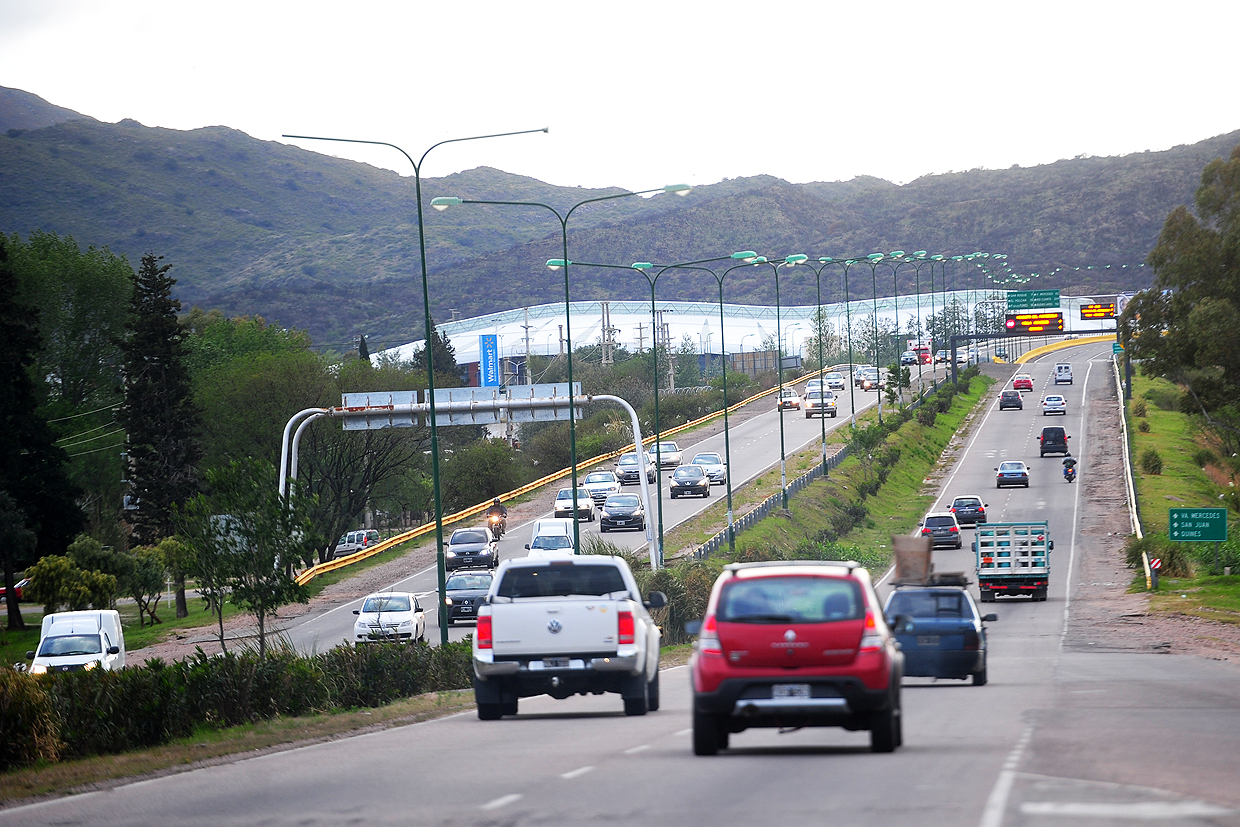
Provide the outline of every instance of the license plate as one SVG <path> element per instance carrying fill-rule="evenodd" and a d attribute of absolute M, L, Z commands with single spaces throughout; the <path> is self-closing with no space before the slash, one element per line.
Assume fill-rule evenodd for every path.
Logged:
<path fill-rule="evenodd" d="M 617 525 L 623 525 L 627 524 L 627 520 L 623 520 L 622 519 L 618 520 L 614 520 Z"/>
<path fill-rule="evenodd" d="M 917 636 L 917 642 L 919 646 L 939 646 L 939 636 Z"/>
<path fill-rule="evenodd" d="M 568 668 L 570 664 L 570 659 L 566 657 L 555 657 L 551 658 L 544 658 L 543 661 L 544 668 Z"/>
<path fill-rule="evenodd" d="M 462 613 L 467 613 L 472 612 L 472 607 L 460 607 L 459 610 Z"/>
<path fill-rule="evenodd" d="M 772 686 L 772 699 L 797 698 L 802 698 L 807 699 L 811 697 L 810 692 L 810 685 L 806 684 L 777 684 Z"/>

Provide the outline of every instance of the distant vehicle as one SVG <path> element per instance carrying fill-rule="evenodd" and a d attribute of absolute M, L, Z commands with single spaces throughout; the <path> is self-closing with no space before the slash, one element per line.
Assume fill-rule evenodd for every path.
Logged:
<path fill-rule="evenodd" d="M 1054 380 L 1054 384 L 1058 385 L 1062 383 L 1073 384 L 1073 377 L 1071 365 L 1067 363 L 1060 363 L 1055 365 Z"/>
<path fill-rule="evenodd" d="M 1032 377 L 1028 374 L 1024 373 L 1020 373 L 1015 375 L 1012 380 L 1012 387 L 1016 390 L 1022 390 L 1033 391 L 1033 386 Z"/>
<path fill-rule="evenodd" d="M 794 409 L 800 409 L 801 403 L 801 399 L 795 390 L 791 388 L 785 388 L 779 392 L 777 403 L 777 410 Z"/>
<path fill-rule="evenodd" d="M 360 609 L 353 612 L 357 617 L 354 628 L 354 642 L 358 644 L 374 642 L 389 642 L 408 643 L 425 639 L 425 613 L 414 594 L 402 592 L 378 592 L 365 597 Z"/>
<path fill-rule="evenodd" d="M 1008 353 L 1005 347 L 997 347 L 995 350 L 995 357 L 1006 360 L 1008 357 Z"/>
<path fill-rule="evenodd" d="M 444 601 L 447 615 L 447 625 L 451 626 L 461 620 L 472 621 L 476 619 L 477 611 L 493 581 L 493 574 L 488 571 L 468 571 L 454 574 L 446 580 Z"/>
<path fill-rule="evenodd" d="M 901 366 L 906 366 L 919 364 L 917 354 L 913 351 L 904 351 L 899 358 L 899 362 Z"/>
<path fill-rule="evenodd" d="M 958 350 L 956 354 L 956 360 L 955 360 L 957 364 L 967 364 L 969 361 L 969 355 L 966 351 Z"/>
<path fill-rule="evenodd" d="M 366 549 L 380 542 L 380 536 L 378 531 L 373 529 L 360 529 L 343 534 L 337 542 L 336 546 L 327 559 L 331 560 L 350 555 Z"/>
<path fill-rule="evenodd" d="M 1042 401 L 1042 411 L 1043 415 L 1057 414 L 1066 415 L 1066 400 L 1064 396 L 1060 395 L 1047 395 Z"/>
<path fill-rule="evenodd" d="M 804 406 L 805 418 L 809 419 L 815 416 L 828 416 L 834 419 L 837 415 L 837 401 L 832 391 L 815 391 L 807 394 L 804 400 Z"/>
<path fill-rule="evenodd" d="M 706 475 L 702 467 L 690 464 L 676 469 L 672 475 L 670 485 L 670 495 L 672 499 L 689 494 L 696 494 L 706 497 L 710 496 L 711 481 Z"/>
<path fill-rule="evenodd" d="M 1039 438 L 1040 448 L 1040 456 L 1044 456 L 1049 453 L 1058 453 L 1066 456 L 1070 453 L 1068 445 L 1069 437 L 1063 427 L 1057 426 L 1049 426 L 1043 428 Z"/>
<path fill-rule="evenodd" d="M 653 461 L 649 455 L 643 453 L 641 460 L 635 451 L 620 456 L 617 461 L 616 474 L 622 486 L 632 483 L 640 483 L 640 476 L 642 472 L 642 465 L 644 460 L 647 482 L 654 483 L 656 478 L 656 473 Z"/>
<path fill-rule="evenodd" d="M 945 512 L 934 512 L 927 514 L 921 525 L 921 535 L 930 538 L 932 542 L 932 547 L 945 547 L 962 548 L 962 541 L 956 516 L 951 511 Z"/>
<path fill-rule="evenodd" d="M 14 592 L 18 601 L 24 600 L 24 590 L 30 582 L 30 578 L 23 578 L 15 583 Z M 0 585 L 0 604 L 7 603 L 7 588 Z"/>
<path fill-rule="evenodd" d="M 43 617 L 37 650 L 26 652 L 27 659 L 32 661 L 29 671 L 35 675 L 56 672 L 89 671 L 95 669 L 110 671 L 122 669 L 126 664 L 126 649 L 119 613 L 115 610 L 88 610 L 48 614 Z"/>
<path fill-rule="evenodd" d="M 962 526 L 986 522 L 986 505 L 979 496 L 956 496 L 949 509 L 956 517 L 958 523 Z"/>
<path fill-rule="evenodd" d="M 657 458 L 661 468 L 675 467 L 679 466 L 682 460 L 682 452 L 675 442 L 664 441 L 658 443 L 654 446 L 653 451 Z"/>
<path fill-rule="evenodd" d="M 812 392 L 817 391 L 821 391 L 823 388 L 823 380 L 816 378 L 808 381 L 805 390 L 805 394 L 807 395 Z"/>
<path fill-rule="evenodd" d="M 597 471 L 588 473 L 581 484 L 590 494 L 596 505 L 600 505 L 606 500 L 608 496 L 620 490 L 620 482 L 613 471 Z"/>
<path fill-rule="evenodd" d="M 896 636 L 904 656 L 904 675 L 941 678 L 970 679 L 975 687 L 987 684 L 987 643 L 984 623 L 998 620 L 997 614 L 981 615 L 967 589 L 962 587 L 914 587 L 898 587 L 889 594 L 884 611 L 890 625 L 900 625 Z M 894 623 L 896 618 L 905 619 L 903 624 Z"/>
<path fill-rule="evenodd" d="M 878 377 L 878 369 L 869 365 L 859 365 L 854 367 L 852 374 L 854 386 L 859 388 L 863 386 L 867 379 L 872 379 Z"/>
<path fill-rule="evenodd" d="M 883 380 L 881 372 L 876 368 L 870 368 L 861 379 L 860 388 L 864 391 L 868 391 L 872 390 L 877 391 L 882 389 L 883 385 Z"/>
<path fill-rule="evenodd" d="M 713 484 L 724 484 L 727 480 L 727 467 L 722 457 L 717 453 L 703 452 L 695 455 L 690 463 L 701 467 Z"/>
<path fill-rule="evenodd" d="M 570 488 L 562 488 L 557 494 L 553 510 L 555 517 L 563 517 L 572 518 L 575 514 L 577 518 L 593 522 L 595 517 L 594 501 L 589 491 L 583 487 L 576 488 L 575 508 L 574 512 L 574 490 Z"/>
<path fill-rule="evenodd" d="M 872 752 L 893 752 L 902 742 L 900 690 L 904 661 L 892 629 L 888 627 L 867 570 L 856 563 L 791 562 L 728 564 L 715 582 L 702 620 L 686 623 L 686 632 L 699 635 L 690 661 L 693 725 L 693 749 L 696 756 L 713 755 L 729 746 L 730 735 L 753 727 L 776 728 L 823 726 L 869 731 Z"/>
<path fill-rule="evenodd" d="M 533 539 L 531 543 L 524 546 L 528 551 L 527 557 L 538 559 L 569 558 L 573 557 L 575 553 L 571 536 L 559 534 L 541 534 Z"/>
<path fill-rule="evenodd" d="M 446 570 L 477 567 L 494 568 L 498 563 L 498 547 L 489 528 L 485 525 L 454 530 L 444 551 Z"/>
<path fill-rule="evenodd" d="M 978 525 L 973 546 L 976 556 L 976 574 L 981 602 L 993 602 L 997 595 L 1028 595 L 1035 601 L 1046 601 L 1050 563 L 1049 553 L 1054 547 L 1046 520 L 1025 522 L 996 523 Z"/>
<path fill-rule="evenodd" d="M 845 381 L 841 372 L 831 372 L 824 375 L 824 381 L 828 390 L 845 390 Z"/>
<path fill-rule="evenodd" d="M 645 529 L 645 513 L 640 497 L 634 494 L 612 494 L 603 505 L 600 517 L 600 532 L 607 532 L 614 529 L 634 528 L 640 530 Z"/>
<path fill-rule="evenodd" d="M 1018 486 L 1029 487 L 1029 475 L 1028 468 L 1023 461 L 1003 461 L 996 469 L 996 487 L 1001 488 L 1007 486 Z"/>
<path fill-rule="evenodd" d="M 935 354 L 934 361 L 936 364 L 943 363 L 947 363 L 949 360 L 949 355 L 947 350 L 938 350 Z"/>
<path fill-rule="evenodd" d="M 923 345 L 917 345 L 911 348 L 920 364 L 932 364 L 932 359 L 929 345 Z"/>
<path fill-rule="evenodd" d="M 1003 410 L 1008 408 L 1023 409 L 1023 401 L 1019 390 L 1011 389 L 1006 389 L 1000 392 L 999 409 Z"/>

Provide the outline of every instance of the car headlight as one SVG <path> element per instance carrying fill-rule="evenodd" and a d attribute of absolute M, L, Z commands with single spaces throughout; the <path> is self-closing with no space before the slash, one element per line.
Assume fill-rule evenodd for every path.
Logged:
<path fill-rule="evenodd" d="M 448 557 L 455 557 L 456 555 L 457 554 L 453 551 L 449 551 L 451 550 L 445 552 L 445 556 Z"/>
<path fill-rule="evenodd" d="M 448 606 L 454 605 L 453 604 L 453 600 L 449 597 L 445 597 L 444 600 L 444 604 Z"/>
<path fill-rule="evenodd" d="M 31 674 L 44 674 L 48 671 L 46 665 L 42 664 L 33 664 L 30 669 Z"/>
<path fill-rule="evenodd" d="M 414 626 L 414 620 L 409 619 L 400 623 L 398 628 L 406 628 Z"/>
<path fill-rule="evenodd" d="M 95 661 L 90 661 L 83 665 L 83 670 L 88 671 L 95 669 L 99 664 Z"/>

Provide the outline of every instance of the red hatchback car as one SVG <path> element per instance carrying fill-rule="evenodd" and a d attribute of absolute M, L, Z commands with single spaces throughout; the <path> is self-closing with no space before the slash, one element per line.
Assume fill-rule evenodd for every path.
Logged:
<path fill-rule="evenodd" d="M 834 725 L 851 731 L 869 730 L 873 752 L 892 752 L 902 741 L 900 690 L 904 659 L 887 624 L 867 570 L 855 562 L 794 561 L 727 565 L 714 584 L 703 621 L 685 625 L 688 630 L 699 635 L 690 664 L 693 690 L 693 746 L 696 755 L 710 755 L 728 747 L 729 735 L 752 727 L 787 728 Z"/>
<path fill-rule="evenodd" d="M 1012 384 L 1013 389 L 1032 391 L 1033 389 L 1033 381 L 1031 376 L 1027 374 L 1018 374 L 1013 377 Z"/>

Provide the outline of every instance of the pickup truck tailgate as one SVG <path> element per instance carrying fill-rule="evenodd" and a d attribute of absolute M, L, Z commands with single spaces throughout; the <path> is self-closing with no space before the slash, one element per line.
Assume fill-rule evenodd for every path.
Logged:
<path fill-rule="evenodd" d="M 594 598 L 588 599 L 541 600 L 527 603 L 518 602 L 492 605 L 493 652 L 496 658 L 509 658 L 529 655 L 612 654 L 618 650 L 618 601 Z"/>

